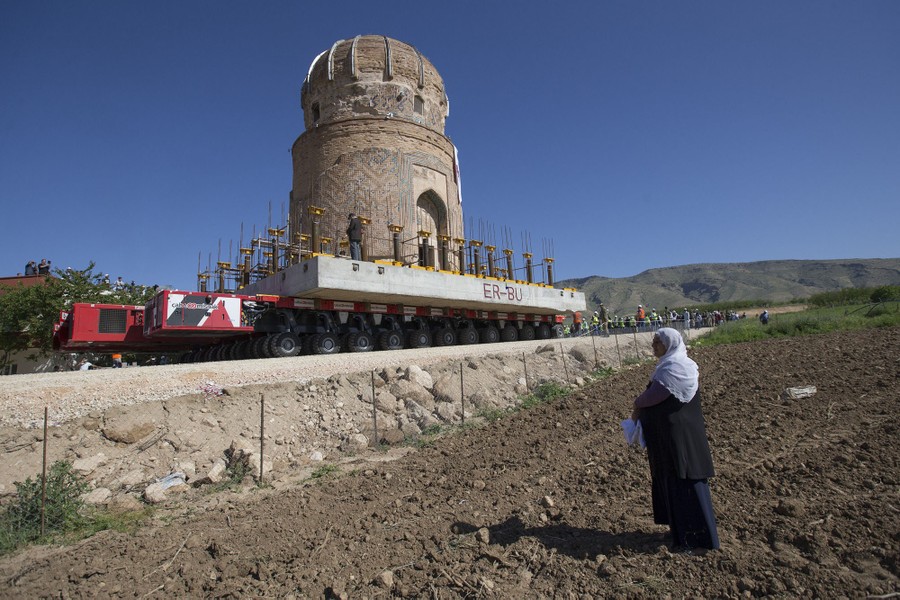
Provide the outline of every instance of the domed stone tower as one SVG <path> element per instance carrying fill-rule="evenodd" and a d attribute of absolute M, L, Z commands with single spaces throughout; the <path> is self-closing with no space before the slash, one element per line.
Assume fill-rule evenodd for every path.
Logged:
<path fill-rule="evenodd" d="M 293 233 L 311 234 L 313 218 L 318 221 L 318 235 L 345 240 L 348 213 L 353 212 L 371 221 L 365 228 L 363 247 L 369 259 L 392 258 L 393 248 L 389 225 L 402 226 L 403 261 L 416 261 L 418 231 L 430 232 L 430 245 L 436 248 L 438 236 L 464 238 L 461 202 L 455 147 L 444 134 L 445 121 L 449 113 L 449 103 L 442 79 L 433 65 L 414 47 L 386 36 L 365 35 L 337 42 L 312 60 L 301 94 L 305 129 L 292 146 L 293 178 L 290 205 L 290 223 Z M 324 214 L 311 214 L 310 207 L 324 208 Z"/>

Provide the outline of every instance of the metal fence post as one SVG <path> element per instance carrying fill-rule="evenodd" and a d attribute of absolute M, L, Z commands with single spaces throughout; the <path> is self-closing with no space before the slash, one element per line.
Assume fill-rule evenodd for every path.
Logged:
<path fill-rule="evenodd" d="M 374 439 L 374 445 L 378 445 L 379 441 L 378 437 L 377 418 L 376 396 L 375 393 L 375 373 L 374 368 L 371 373 L 371 383 L 373 402 L 373 410 L 372 415 L 373 419 Z"/>
<path fill-rule="evenodd" d="M 264 463 L 264 426 L 265 412 L 264 395 L 260 393 L 260 454 L 259 477 L 259 484 L 262 484 L 264 480 L 264 471 L 263 467 Z"/>
<path fill-rule="evenodd" d="M 528 379 L 527 366 L 527 362 L 525 357 L 525 353 L 524 351 L 522 355 L 523 358 L 524 374 L 525 379 L 526 395 L 529 391 Z"/>
<path fill-rule="evenodd" d="M 44 414 L 43 435 L 42 477 L 41 480 L 41 521 L 40 532 L 42 538 L 45 533 L 46 509 L 46 474 L 47 452 L 48 411 L 48 407 L 45 406 Z"/>
<path fill-rule="evenodd" d="M 465 422 L 465 405 L 464 382 L 464 367 L 462 361 L 460 364 L 460 380 L 461 402 L 461 423 L 464 424 Z"/>

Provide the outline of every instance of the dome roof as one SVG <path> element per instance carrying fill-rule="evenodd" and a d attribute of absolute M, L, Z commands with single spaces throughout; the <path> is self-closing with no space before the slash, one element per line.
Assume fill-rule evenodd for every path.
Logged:
<path fill-rule="evenodd" d="M 357 117 L 403 118 L 414 121 L 443 133 L 444 120 L 449 114 L 449 104 L 442 79 L 433 65 L 413 46 L 385 36 L 363 35 L 347 40 L 339 40 L 312 61 L 303 84 L 301 99 L 307 129 L 330 122 Z"/>

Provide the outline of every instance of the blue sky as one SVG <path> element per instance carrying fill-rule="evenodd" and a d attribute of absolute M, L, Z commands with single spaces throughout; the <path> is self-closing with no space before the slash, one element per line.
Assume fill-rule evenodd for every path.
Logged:
<path fill-rule="evenodd" d="M 8 0 L 0 3 L 0 200 L 2 207 L 1 276 L 23 271 L 26 260 L 50 258 L 56 266 L 82 268 L 94 260 L 99 271 L 143 283 L 196 289 L 197 260 L 238 241 L 242 221 L 247 231 L 283 214 L 292 184 L 290 146 L 303 129 L 299 90 L 311 60 L 337 40 L 361 34 L 383 34 L 416 46 L 441 72 L 452 106 L 445 132 L 459 148 L 466 222 L 510 228 L 516 241 L 526 231 L 538 255 L 544 239 L 553 241 L 557 277 L 631 276 L 649 268 L 704 262 L 900 257 L 900 1 L 880 1 L 500 2 L 369 2 L 93 1 L 89 2 Z"/>

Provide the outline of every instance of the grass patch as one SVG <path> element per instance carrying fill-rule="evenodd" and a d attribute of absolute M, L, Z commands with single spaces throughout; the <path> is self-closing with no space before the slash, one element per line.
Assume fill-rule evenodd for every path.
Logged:
<path fill-rule="evenodd" d="M 488 423 L 492 423 L 498 421 L 510 413 L 510 409 L 500 408 L 491 408 L 489 409 L 485 409 L 479 412 L 475 416 L 475 418 L 481 419 Z"/>
<path fill-rule="evenodd" d="M 763 325 L 755 319 L 748 319 L 727 322 L 695 340 L 691 345 L 696 347 L 738 343 L 766 339 L 807 335 L 881 327 L 900 326 L 900 302 L 887 302 L 845 306 L 815 308 L 800 312 L 771 315 L 769 325 Z"/>
<path fill-rule="evenodd" d="M 338 466 L 333 464 L 324 464 L 313 472 L 310 476 L 310 479 L 316 480 L 325 478 L 339 472 L 340 470 Z"/>
<path fill-rule="evenodd" d="M 605 379 L 613 375 L 615 371 L 612 367 L 601 367 L 593 370 L 588 376 L 593 380 L 600 380 Z"/>
<path fill-rule="evenodd" d="M 68 461 L 58 461 L 50 467 L 47 477 L 44 518 L 45 530 L 41 536 L 41 509 L 42 489 L 40 477 L 28 478 L 23 482 L 16 482 L 17 495 L 15 500 L 0 513 L 0 554 L 6 554 L 31 543 L 71 542 L 88 537 L 102 530 L 132 531 L 152 513 L 149 509 L 135 512 L 115 513 L 86 506 L 81 496 L 88 491 L 88 485 Z"/>
<path fill-rule="evenodd" d="M 147 520 L 153 514 L 154 510 L 148 507 L 138 511 L 121 512 L 99 511 L 93 512 L 81 532 L 79 538 L 86 537 L 105 530 L 113 530 L 124 533 L 133 532 Z"/>
<path fill-rule="evenodd" d="M 203 487 L 204 491 L 209 494 L 236 489 L 240 487 L 245 477 L 253 471 L 252 467 L 247 460 L 230 460 L 226 466 L 225 477 L 219 482 L 213 485 Z"/>
<path fill-rule="evenodd" d="M 435 436 L 441 434 L 445 428 L 441 425 L 436 423 L 426 427 L 426 428 L 422 430 L 421 435 L 426 436 Z"/>
<path fill-rule="evenodd" d="M 419 448 L 433 447 L 436 440 L 440 437 L 454 429 L 454 426 L 446 425 L 435 423 L 424 428 L 419 435 L 407 439 L 407 444 Z"/>
<path fill-rule="evenodd" d="M 540 384 L 527 396 L 522 399 L 521 408 L 528 409 L 543 403 L 551 401 L 569 394 L 570 389 L 558 383 L 550 381 Z"/>
<path fill-rule="evenodd" d="M 645 363 L 650 359 L 640 358 L 631 356 L 623 359 L 622 362 L 623 366 L 630 366 L 639 365 Z"/>

